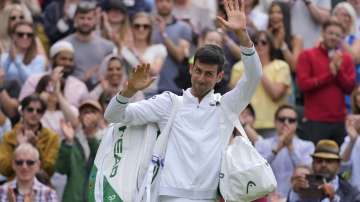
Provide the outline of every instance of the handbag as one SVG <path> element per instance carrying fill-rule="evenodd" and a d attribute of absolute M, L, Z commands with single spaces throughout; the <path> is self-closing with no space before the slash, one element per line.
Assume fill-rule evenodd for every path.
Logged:
<path fill-rule="evenodd" d="M 252 201 L 262 197 L 276 190 L 277 183 L 271 167 L 267 161 L 262 157 L 252 145 L 239 121 L 238 116 L 229 113 L 224 106 L 221 106 L 223 111 L 223 116 L 225 117 L 234 124 L 241 134 L 241 136 L 237 136 L 231 145 L 225 146 L 224 152 L 223 150 L 220 174 L 220 185 L 219 183 L 220 192 L 225 201 L 244 202 Z M 228 143 L 230 138 L 228 135 L 224 140 L 224 144 Z"/>

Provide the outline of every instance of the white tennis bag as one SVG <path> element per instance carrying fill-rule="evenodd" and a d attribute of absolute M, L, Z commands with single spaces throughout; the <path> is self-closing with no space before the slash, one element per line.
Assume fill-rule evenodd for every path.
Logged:
<path fill-rule="evenodd" d="M 99 147 L 89 179 L 89 191 L 88 196 L 89 202 L 116 202 L 151 201 L 156 201 L 157 193 L 158 178 L 163 166 L 163 161 L 165 154 L 170 129 L 177 110 L 182 102 L 176 95 L 170 94 L 174 102 L 171 113 L 170 119 L 160 135 L 158 127 L 154 124 L 150 124 L 139 126 L 127 126 L 120 123 L 109 126 L 108 131 L 103 138 Z M 151 200 L 150 190 L 153 193 Z"/>
<path fill-rule="evenodd" d="M 240 202 L 246 202 L 255 200 L 275 191 L 277 184 L 276 180 L 271 167 L 265 159 L 258 153 L 249 140 L 236 115 L 234 115 L 232 120 L 235 120 L 235 126 L 242 135 L 235 138 L 233 143 L 226 147 L 223 153 L 222 158 L 220 178 L 220 191 L 225 201 Z M 222 107 L 225 114 L 229 115 L 223 107 Z M 225 144 L 229 142 L 227 138 Z M 230 118 L 229 116 L 224 115 L 225 117 Z"/>

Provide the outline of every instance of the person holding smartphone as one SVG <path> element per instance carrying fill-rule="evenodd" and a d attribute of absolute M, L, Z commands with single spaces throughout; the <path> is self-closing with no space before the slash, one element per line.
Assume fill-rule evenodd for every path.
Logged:
<path fill-rule="evenodd" d="M 288 202 L 296 202 L 300 201 L 305 202 L 323 202 L 327 201 L 334 202 L 360 202 L 360 192 L 353 186 L 339 176 L 337 175 L 340 168 L 341 159 L 339 147 L 335 141 L 325 139 L 318 142 L 315 152 L 311 155 L 313 159 L 312 168 L 312 174 L 310 169 L 304 169 L 304 167 L 297 167 L 291 179 L 291 190 L 288 196 Z"/>

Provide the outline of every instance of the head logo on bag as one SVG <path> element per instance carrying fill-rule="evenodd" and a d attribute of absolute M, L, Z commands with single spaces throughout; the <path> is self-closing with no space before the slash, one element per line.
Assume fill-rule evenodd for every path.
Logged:
<path fill-rule="evenodd" d="M 247 187 L 246 191 L 247 195 L 249 192 L 249 188 L 254 187 L 257 185 L 252 181 L 250 181 L 247 183 Z"/>
<path fill-rule="evenodd" d="M 111 178 L 117 175 L 118 166 L 122 157 L 122 148 L 123 140 L 122 138 L 124 133 L 126 129 L 126 126 L 124 126 L 119 128 L 120 136 L 120 137 L 116 142 L 113 149 L 113 153 L 115 162 L 112 168 L 112 170 L 110 176 Z"/>

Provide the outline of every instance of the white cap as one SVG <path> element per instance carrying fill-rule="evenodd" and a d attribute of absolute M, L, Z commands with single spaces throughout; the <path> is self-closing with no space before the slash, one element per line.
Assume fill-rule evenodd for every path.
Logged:
<path fill-rule="evenodd" d="M 52 47 L 50 49 L 50 57 L 52 58 L 60 52 L 63 51 L 68 51 L 73 53 L 74 51 L 74 49 L 71 43 L 66 41 L 65 41 L 61 40 L 63 41 L 59 41 L 52 45 Z"/>

